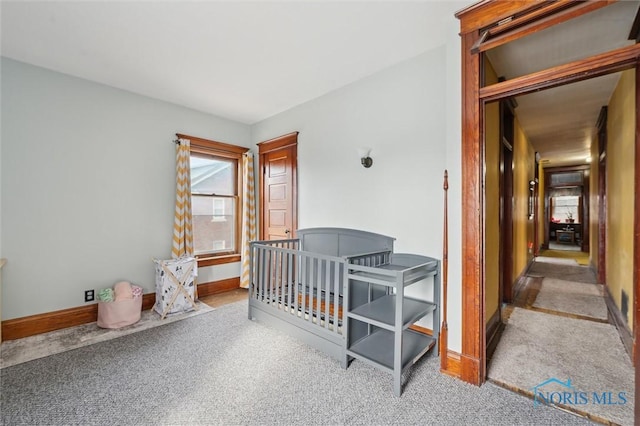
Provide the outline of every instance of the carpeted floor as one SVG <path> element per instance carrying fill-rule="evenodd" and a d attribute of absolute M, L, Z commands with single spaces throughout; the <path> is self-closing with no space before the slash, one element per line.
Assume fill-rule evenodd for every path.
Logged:
<path fill-rule="evenodd" d="M 544 388 L 540 390 L 586 392 L 587 402 L 583 404 L 564 404 L 570 409 L 576 409 L 620 425 L 633 425 L 634 403 L 634 371 L 615 327 L 611 325 L 541 313 L 525 309 L 514 308 L 488 369 L 488 376 L 491 380 L 531 394 L 536 386 L 552 378 L 565 382 L 570 378 L 573 389 L 562 389 Z M 617 404 L 604 404 L 594 400 L 594 392 L 600 396 L 606 392 L 612 392 L 610 400 Z M 620 392 L 625 392 L 627 402 L 623 405 L 618 397 Z"/>
<path fill-rule="evenodd" d="M 562 280 L 555 278 L 544 278 L 540 290 L 533 305 L 535 307 L 541 308 L 603 320 L 607 320 L 608 314 L 606 303 L 604 299 L 602 286 L 598 284 L 592 284 Z"/>
<path fill-rule="evenodd" d="M 546 257 L 561 258 L 573 260 L 580 265 L 587 266 L 589 265 L 589 254 L 578 250 L 579 251 L 563 250 L 552 249 L 548 250 L 543 250 L 540 252 L 540 256 Z"/>
<path fill-rule="evenodd" d="M 561 259 L 545 257 L 536 257 L 526 275 L 533 276 L 555 278 L 570 281 L 596 284 L 597 281 L 593 271 L 587 266 L 578 265 L 569 259 Z"/>
<path fill-rule="evenodd" d="M 112 339 L 170 323 L 214 310 L 210 306 L 196 301 L 198 309 L 190 312 L 171 314 L 161 320 L 159 314 L 152 310 L 146 310 L 142 312 L 140 321 L 132 325 L 116 329 L 104 329 L 97 326 L 96 322 L 68 328 L 15 340 L 5 341 L 0 344 L 0 368 L 3 368 L 40 358 Z"/>
<path fill-rule="evenodd" d="M 246 302 L 237 302 L 208 313 L 129 335 L 3 369 L 0 373 L 2 424 L 93 425 L 311 425 L 362 425 L 561 424 L 566 425 L 589 424 L 587 420 L 548 406 L 535 406 L 532 400 L 489 383 L 476 387 L 439 373 L 439 359 L 433 356 L 424 358 L 409 371 L 402 397 L 393 397 L 391 376 L 356 360 L 344 371 L 336 361 L 277 330 L 248 320 Z"/>

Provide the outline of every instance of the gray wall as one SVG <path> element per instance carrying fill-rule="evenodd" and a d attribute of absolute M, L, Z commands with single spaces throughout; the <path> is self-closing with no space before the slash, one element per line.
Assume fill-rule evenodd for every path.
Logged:
<path fill-rule="evenodd" d="M 144 287 L 145 292 L 154 292 L 154 269 L 151 257 L 170 258 L 175 190 L 175 147 L 171 142 L 177 132 L 245 146 L 250 144 L 250 127 L 182 107 L 2 58 L 1 141 L 2 256 L 9 260 L 3 271 L 2 317 L 8 319 L 84 305 L 83 290 L 110 287 L 118 280 L 125 279 Z M 223 267 L 219 280 L 233 274 L 234 265 Z M 202 270 L 205 281 L 217 279 L 210 271 Z"/>

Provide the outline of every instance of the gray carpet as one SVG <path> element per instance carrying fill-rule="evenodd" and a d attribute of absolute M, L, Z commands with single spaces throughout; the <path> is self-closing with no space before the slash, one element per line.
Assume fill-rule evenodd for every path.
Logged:
<path fill-rule="evenodd" d="M 550 258 L 536 258 L 527 272 L 527 276 L 540 277 L 544 277 L 555 278 L 570 281 L 596 284 L 597 282 L 595 275 L 591 269 L 587 266 L 581 266 L 571 259 L 569 263 L 565 262 L 570 259 L 557 259 L 554 261 L 549 261 Z"/>
<path fill-rule="evenodd" d="M 622 344 L 616 329 L 613 325 L 546 314 L 524 309 L 515 308 L 509 319 L 499 344 L 492 358 L 488 371 L 488 378 L 501 383 L 505 383 L 522 390 L 532 392 L 535 386 L 551 378 L 556 378 L 564 382 L 569 378 L 577 391 L 583 391 L 588 393 L 590 403 L 570 406 L 621 425 L 632 425 L 634 406 L 634 370 Z M 593 403 L 592 392 L 612 392 L 617 401 L 618 392 L 626 392 L 628 403 L 619 405 L 608 405 Z"/>
<path fill-rule="evenodd" d="M 532 400 L 489 383 L 477 388 L 439 373 L 439 358 L 426 357 L 410 370 L 402 398 L 393 397 L 391 375 L 356 361 L 345 371 L 338 362 L 274 329 L 248 320 L 246 302 L 238 302 L 205 314 L 104 342 L 6 368 L 0 372 L 1 384 L 2 424 L 93 425 L 228 425 L 314 424 L 397 425 L 524 424 L 589 424 L 586 420 L 548 406 L 534 406 Z"/>
<path fill-rule="evenodd" d="M 152 310 L 142 311 L 141 318 L 137 323 L 117 329 L 105 329 L 98 327 L 96 322 L 27 337 L 21 339 L 5 341 L 0 344 L 0 368 L 3 368 L 51 355 L 97 343 L 170 323 L 211 311 L 213 308 L 201 302 L 196 302 L 198 309 L 188 312 L 171 314 L 162 319 L 159 314 Z"/>
<path fill-rule="evenodd" d="M 552 278 L 544 278 L 540 290 L 533 305 L 535 307 L 584 316 L 597 319 L 606 320 L 608 316 L 607 306 L 603 294 L 603 289 L 601 285 L 569 281 Z"/>

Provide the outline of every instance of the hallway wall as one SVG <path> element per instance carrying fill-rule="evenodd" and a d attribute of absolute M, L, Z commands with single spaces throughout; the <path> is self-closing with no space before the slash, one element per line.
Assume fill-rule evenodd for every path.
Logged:
<path fill-rule="evenodd" d="M 608 131 L 607 150 L 607 210 L 606 279 L 608 288 L 616 305 L 622 313 L 630 329 L 633 330 L 633 258 L 634 254 L 633 243 L 634 207 L 635 191 L 634 185 L 635 119 L 635 68 L 622 73 L 621 77 L 608 105 L 608 114 L 607 127 Z"/>
<path fill-rule="evenodd" d="M 589 198 L 589 262 L 597 276 L 599 253 L 600 249 L 599 242 L 599 219 L 600 215 L 599 208 L 600 203 L 599 188 L 599 149 L 600 143 L 597 132 L 595 132 L 594 141 L 596 142 L 591 144 L 590 153 L 592 160 L 590 167 L 589 184 L 590 189 Z"/>
<path fill-rule="evenodd" d="M 485 260 L 485 321 L 489 322 L 498 309 L 501 298 L 499 293 L 500 243 L 500 230 L 499 226 L 500 210 L 500 151 L 501 147 L 500 138 L 499 102 L 493 102 L 486 105 L 485 120 L 485 142 L 486 180 L 485 225 L 486 229 Z M 485 63 L 485 74 L 486 84 L 492 84 L 498 82 L 498 78 L 488 59 Z"/>
<path fill-rule="evenodd" d="M 533 257 L 528 248 L 528 244 L 533 241 L 534 230 L 533 221 L 529 219 L 529 181 L 535 178 L 535 153 L 520 124 L 517 118 L 514 121 L 514 147 L 513 182 L 514 186 L 513 227 L 513 277 L 515 281 L 524 271 L 528 263 Z"/>

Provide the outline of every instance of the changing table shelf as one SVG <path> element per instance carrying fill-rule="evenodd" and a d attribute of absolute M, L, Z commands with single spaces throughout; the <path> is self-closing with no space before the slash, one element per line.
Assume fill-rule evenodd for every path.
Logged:
<path fill-rule="evenodd" d="M 347 363 L 351 357 L 374 366 L 393 375 L 394 395 L 401 396 L 401 373 L 415 363 L 435 345 L 438 337 L 440 286 L 440 261 L 431 257 L 409 254 L 392 254 L 388 263 L 380 266 L 372 267 L 361 265 L 348 264 L 345 268 L 347 288 L 345 292 L 346 348 Z M 429 277 L 433 277 L 433 300 L 424 300 L 404 295 L 406 287 L 423 281 Z M 409 329 L 410 325 L 431 314 L 433 322 L 432 336 Z"/>
<path fill-rule="evenodd" d="M 382 329 L 381 328 L 352 345 L 346 353 L 384 370 L 390 373 L 394 373 L 394 332 Z M 432 337 L 412 330 L 404 330 L 402 338 L 402 353 L 401 372 L 412 365 L 434 346 L 437 340 Z"/>
<path fill-rule="evenodd" d="M 358 320 L 369 323 L 388 330 L 394 330 L 395 320 L 396 294 L 391 294 L 376 299 L 371 302 L 360 306 L 354 309 L 349 312 L 349 317 Z M 403 318 L 403 330 L 426 315 L 436 309 L 436 304 L 407 297 L 404 297 L 402 310 Z"/>

